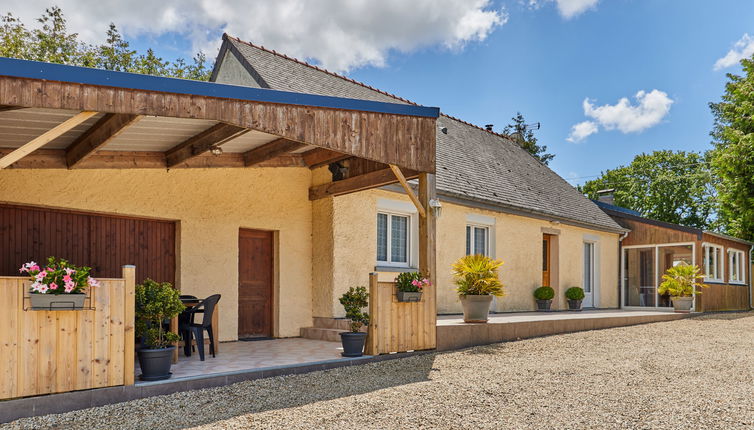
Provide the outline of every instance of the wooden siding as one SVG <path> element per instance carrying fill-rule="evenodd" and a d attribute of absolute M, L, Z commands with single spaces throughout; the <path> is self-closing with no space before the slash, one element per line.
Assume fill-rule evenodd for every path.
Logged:
<path fill-rule="evenodd" d="M 101 287 L 91 290 L 91 306 L 95 310 L 65 311 L 28 311 L 28 279 L 19 277 L 0 277 L 0 334 L 0 378 L 3 382 L 0 386 L 0 399 L 48 394 L 103 387 L 134 384 L 134 268 L 123 267 L 123 279 L 100 279 Z"/>
<path fill-rule="evenodd" d="M 696 242 L 698 238 L 697 234 L 686 231 L 682 231 L 638 221 L 621 218 L 616 220 L 622 226 L 631 230 L 627 237 L 620 244 L 628 246 L 648 244 L 648 245 L 668 243 L 677 243 Z"/>
<path fill-rule="evenodd" d="M 372 355 L 430 349 L 436 348 L 436 313 L 430 292 L 424 292 L 421 302 L 397 302 L 395 284 L 391 282 L 378 282 L 376 273 L 371 273 L 370 277 L 369 300 L 369 311 L 370 317 L 369 332 L 365 350 L 365 354 Z"/>
<path fill-rule="evenodd" d="M 436 118 L 408 116 L 371 112 L 363 112 L 306 106 L 235 100 L 201 96 L 109 87 L 3 76 L 0 80 L 0 105 L 113 113 L 213 120 L 261 131 L 291 140 L 329 149 L 359 157 L 420 171 L 434 173 L 435 169 Z"/>
<path fill-rule="evenodd" d="M 136 218 L 120 217 L 54 209 L 8 205 L 0 205 L 0 276 L 17 276 L 19 267 L 24 263 L 33 260 L 41 263 L 49 256 L 63 257 L 74 264 L 93 267 L 93 276 L 111 278 L 119 276 L 122 265 L 133 265 L 137 267 L 136 278 L 140 281 L 148 277 L 160 282 L 175 282 L 176 263 L 175 252 L 176 231 L 175 222 Z"/>

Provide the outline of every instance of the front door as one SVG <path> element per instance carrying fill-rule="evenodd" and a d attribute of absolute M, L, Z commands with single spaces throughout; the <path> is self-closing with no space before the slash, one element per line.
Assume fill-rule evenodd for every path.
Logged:
<path fill-rule="evenodd" d="M 238 338 L 261 337 L 272 337 L 273 285 L 273 233 L 268 231 L 241 229 L 239 233 L 239 279 L 238 302 Z"/>
<path fill-rule="evenodd" d="M 552 236 L 548 234 L 544 234 L 543 237 L 542 252 L 543 256 L 542 277 L 542 286 L 551 286 L 551 240 Z"/>
<path fill-rule="evenodd" d="M 593 307 L 594 303 L 593 299 L 595 286 L 595 243 L 591 242 L 584 242 L 584 247 L 583 286 L 585 296 L 582 303 L 582 307 Z"/>

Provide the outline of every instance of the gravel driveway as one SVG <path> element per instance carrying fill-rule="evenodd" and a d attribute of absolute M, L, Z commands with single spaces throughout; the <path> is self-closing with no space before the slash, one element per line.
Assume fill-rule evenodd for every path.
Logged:
<path fill-rule="evenodd" d="M 117 428 L 152 429 L 197 427 L 208 429 L 265 428 L 274 429 L 356 429 L 457 428 L 480 429 L 527 428 L 618 428 L 623 429 L 674 428 L 754 428 L 754 313 L 708 315 L 678 321 L 546 337 L 438 354 L 433 354 L 314 373 L 246 382 L 224 387 L 151 398 L 59 415 L 25 419 L 10 424 L 6 428 Z"/>

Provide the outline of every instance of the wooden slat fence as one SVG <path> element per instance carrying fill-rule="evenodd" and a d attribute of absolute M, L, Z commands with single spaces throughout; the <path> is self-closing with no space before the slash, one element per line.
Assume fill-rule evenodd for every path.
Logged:
<path fill-rule="evenodd" d="M 27 298 L 28 278 L 16 277 L 0 277 L 0 382 L 0 399 L 5 399 L 121 385 L 130 385 L 134 383 L 134 304 L 135 270 L 134 266 L 123 266 L 123 279 L 100 279 L 101 287 L 92 289 L 91 298 L 86 310 L 46 311 L 33 311 Z"/>
<path fill-rule="evenodd" d="M 425 291 L 420 302 L 398 302 L 396 295 L 395 284 L 391 282 L 379 282 L 376 273 L 370 273 L 369 300 L 369 312 L 370 316 L 369 333 L 365 350 L 366 354 L 371 355 L 432 349 L 436 348 L 436 313 L 434 303 L 434 296 L 431 291 Z"/>

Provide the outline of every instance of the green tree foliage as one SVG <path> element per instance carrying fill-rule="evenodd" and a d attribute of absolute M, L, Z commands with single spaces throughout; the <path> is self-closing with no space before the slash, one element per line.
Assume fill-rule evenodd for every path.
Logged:
<path fill-rule="evenodd" d="M 662 150 L 650 153 L 637 155 L 628 166 L 623 166 L 603 172 L 599 178 L 587 182 L 578 188 L 590 198 L 598 199 L 597 190 L 614 189 L 615 205 L 641 212 L 646 217 L 667 222 L 707 229 L 715 228 L 716 212 L 716 205 L 714 180 L 708 164 L 707 155 L 693 152 Z"/>
<path fill-rule="evenodd" d="M 729 81 L 726 85 L 725 92 L 720 103 L 711 103 L 710 107 L 715 118 L 715 124 L 712 133 L 714 148 L 711 152 L 711 162 L 712 170 L 719 179 L 717 183 L 718 199 L 720 204 L 719 215 L 722 226 L 728 233 L 747 240 L 754 240 L 754 57 L 740 61 L 743 67 L 743 76 L 727 74 Z"/>
<path fill-rule="evenodd" d="M 65 17 L 60 7 L 52 7 L 47 9 L 37 21 L 39 25 L 35 28 L 31 29 L 10 13 L 0 17 L 0 56 L 14 58 L 97 68 L 118 71 L 197 80 L 208 80 L 211 72 L 204 54 L 200 52 L 188 63 L 181 58 L 171 62 L 158 57 L 152 49 L 148 49 L 146 53 L 141 54 L 132 49 L 112 22 L 109 26 L 104 44 L 98 45 L 87 44 L 79 40 L 79 35 L 68 31 Z"/>
<path fill-rule="evenodd" d="M 537 139 L 534 135 L 533 130 L 526 126 L 525 120 L 522 114 L 519 111 L 516 116 L 512 118 L 513 123 L 508 125 L 504 128 L 503 133 L 511 137 L 523 148 L 533 156 L 538 159 L 544 164 L 547 165 L 556 156 L 553 154 L 547 153 L 547 146 L 537 144 Z"/>

